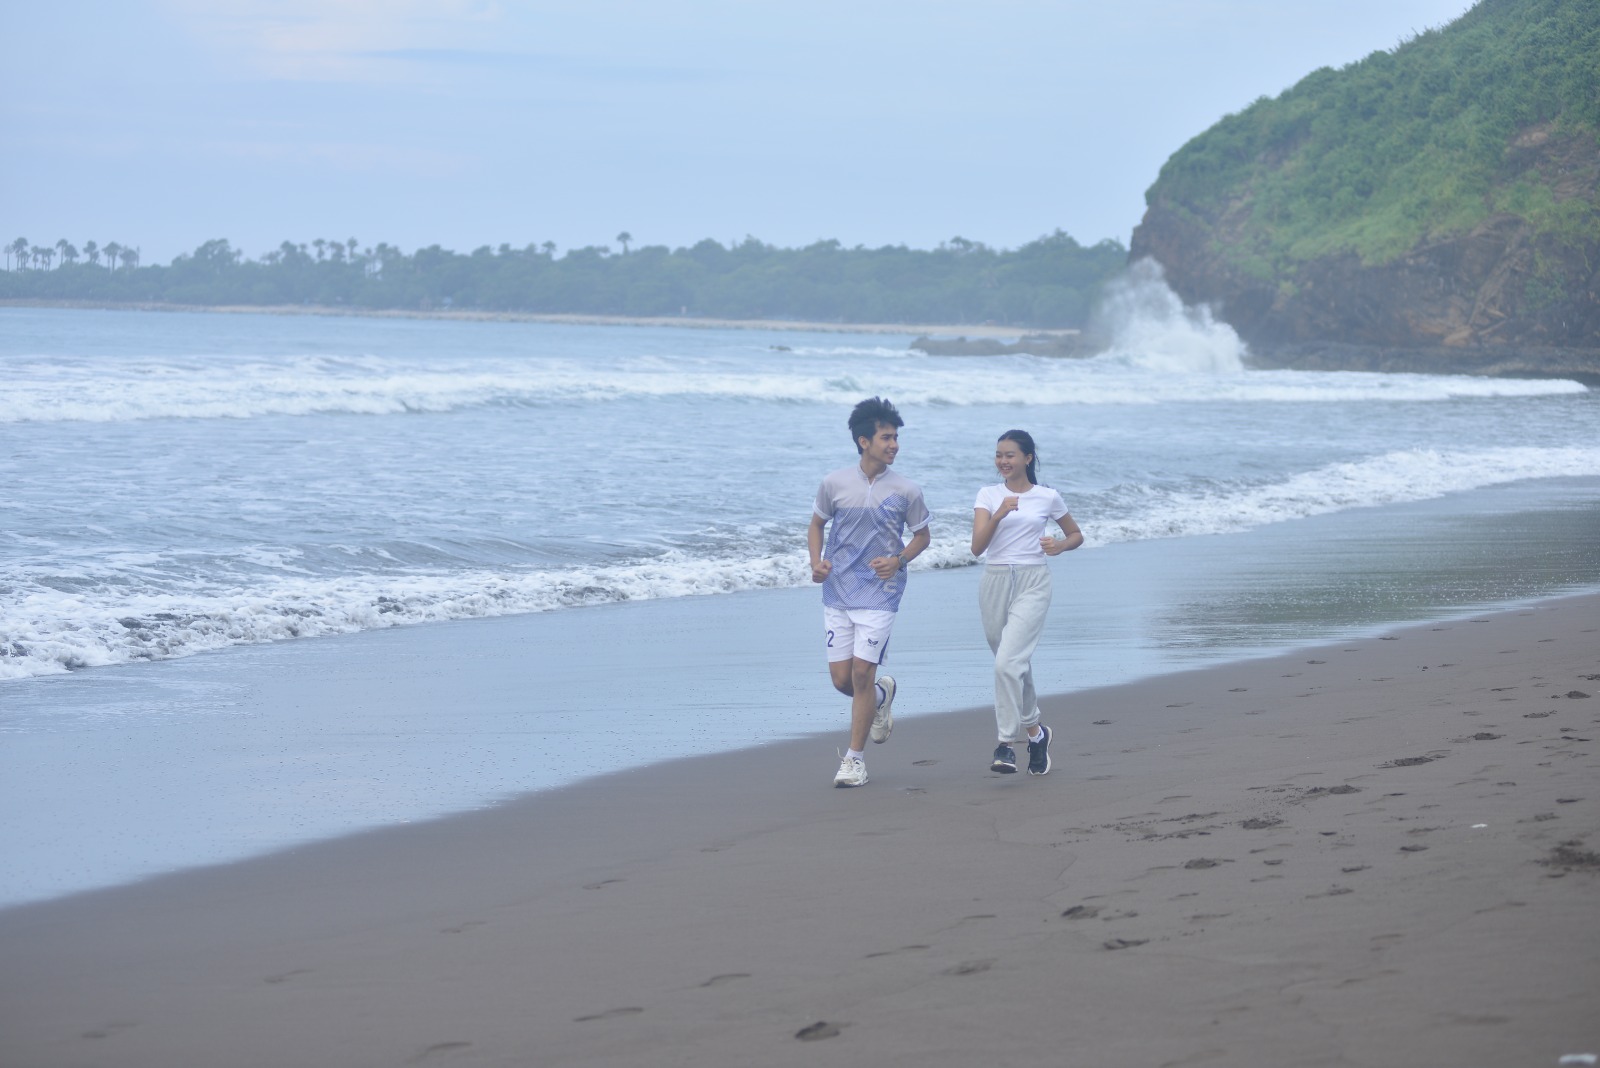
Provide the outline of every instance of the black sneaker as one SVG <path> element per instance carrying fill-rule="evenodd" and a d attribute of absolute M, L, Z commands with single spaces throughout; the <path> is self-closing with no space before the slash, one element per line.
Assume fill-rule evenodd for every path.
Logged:
<path fill-rule="evenodd" d="M 1016 756 L 1011 746 L 1001 743 L 995 748 L 991 765 L 991 770 L 998 773 L 1007 774 L 1012 774 L 1017 771 Z"/>
<path fill-rule="evenodd" d="M 1052 733 L 1048 727 L 1041 726 L 1042 735 L 1038 741 L 1028 741 L 1029 758 L 1028 765 L 1028 772 L 1033 775 L 1045 775 L 1050 771 L 1051 763 L 1049 750 L 1052 737 Z"/>

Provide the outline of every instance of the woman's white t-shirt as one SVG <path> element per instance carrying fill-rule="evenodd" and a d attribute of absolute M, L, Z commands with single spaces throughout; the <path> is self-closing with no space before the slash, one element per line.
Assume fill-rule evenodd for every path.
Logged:
<path fill-rule="evenodd" d="M 984 509 L 993 516 L 1007 496 L 1019 497 L 1017 509 L 1002 518 L 985 554 L 988 563 L 1011 565 L 1043 564 L 1048 560 L 1039 542 L 1050 523 L 1068 514 L 1068 509 L 1058 491 L 1047 486 L 1035 485 L 1024 494 L 1016 494 L 1002 483 L 982 487 L 978 492 L 974 507 Z"/>

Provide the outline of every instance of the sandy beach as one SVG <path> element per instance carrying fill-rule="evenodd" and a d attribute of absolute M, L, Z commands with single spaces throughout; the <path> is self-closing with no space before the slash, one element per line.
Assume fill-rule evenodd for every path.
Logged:
<path fill-rule="evenodd" d="M 988 710 L 914 717 L 869 754 L 870 785 L 853 792 L 828 788 L 832 735 L 647 767 L 473 812 L 0 912 L 0 1062 L 9 1065 L 593 1065 L 900 1064 L 1553 1065 L 1565 1054 L 1600 1051 L 1600 937 L 1597 933 L 1600 595 L 1585 595 L 1051 699 L 1045 713 L 1059 737 L 1055 772 L 1044 778 L 987 773 Z"/>
<path fill-rule="evenodd" d="M 310 305 L 187 305 L 145 302 L 42 301 L 0 300 L 0 307 L 70 308 L 83 310 L 106 309 L 139 311 L 373 318 L 380 319 L 428 319 L 464 322 L 521 322 L 592 326 L 660 327 L 829 333 L 1008 339 L 1013 340 L 1023 336 L 1071 336 L 1080 333 L 1075 329 L 1034 328 L 987 323 L 965 324 L 921 324 L 821 322 L 775 319 L 746 320 L 687 316 L 636 316 L 532 313 L 457 309 L 392 309 Z"/>

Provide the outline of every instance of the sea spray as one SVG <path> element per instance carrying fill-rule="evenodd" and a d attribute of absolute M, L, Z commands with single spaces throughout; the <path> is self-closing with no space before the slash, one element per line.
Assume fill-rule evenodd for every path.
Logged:
<path fill-rule="evenodd" d="M 1166 282 L 1162 266 L 1152 258 L 1139 259 L 1106 286 L 1092 321 L 1091 334 L 1102 339 L 1106 347 L 1098 358 L 1158 372 L 1242 373 L 1247 348 L 1231 327 L 1216 320 L 1209 305 L 1187 306 Z"/>

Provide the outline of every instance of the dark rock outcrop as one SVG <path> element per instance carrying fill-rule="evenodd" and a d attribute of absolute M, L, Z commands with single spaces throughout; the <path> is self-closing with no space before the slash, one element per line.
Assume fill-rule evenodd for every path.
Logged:
<path fill-rule="evenodd" d="M 908 348 L 930 355 L 955 356 L 982 356 L 1016 354 L 1027 354 L 1039 356 L 1074 357 L 1091 355 L 1080 334 L 1075 331 L 1046 334 L 1023 335 L 1018 341 L 1010 343 L 991 338 L 941 338 L 917 337 Z"/>
<path fill-rule="evenodd" d="M 1304 260 L 1264 280 L 1237 268 L 1228 254 L 1251 204 L 1242 196 L 1217 218 L 1204 218 L 1180 205 L 1153 202 L 1131 239 L 1130 260 L 1150 256 L 1163 266 L 1168 283 L 1187 303 L 1207 303 L 1252 346 L 1328 340 L 1389 347 L 1531 346 L 1600 351 L 1600 242 L 1536 231 L 1527 221 L 1511 215 L 1494 216 L 1466 233 L 1423 242 L 1392 262 L 1368 266 L 1351 253 Z M 1592 198 L 1600 188 L 1600 145 L 1590 140 L 1583 150 L 1564 152 L 1565 173 Z"/>

